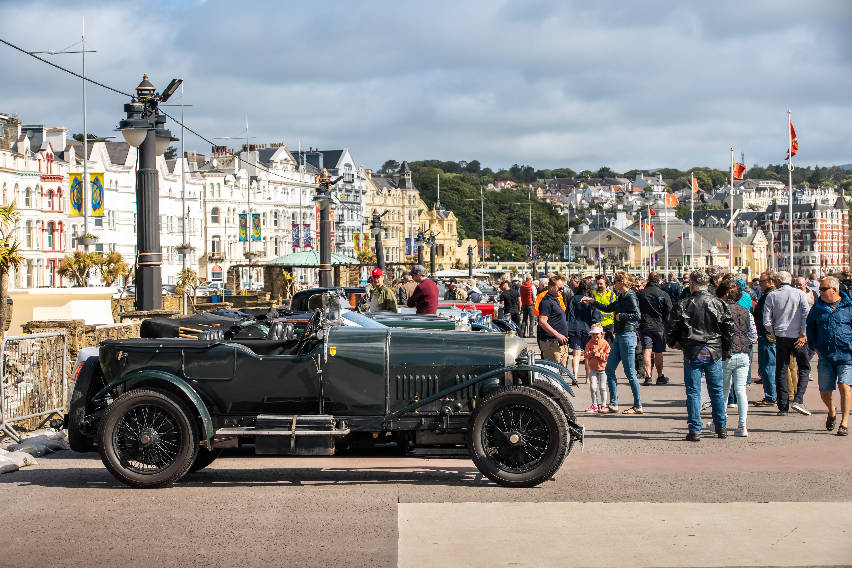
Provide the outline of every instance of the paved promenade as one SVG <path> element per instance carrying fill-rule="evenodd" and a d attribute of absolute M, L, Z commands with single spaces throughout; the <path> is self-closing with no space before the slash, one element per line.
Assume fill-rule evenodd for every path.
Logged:
<path fill-rule="evenodd" d="M 538 566 L 757 566 L 852 565 L 852 443 L 824 431 L 825 412 L 819 404 L 815 380 L 810 383 L 806 403 L 815 415 L 776 417 L 773 409 L 750 409 L 748 438 L 717 439 L 710 433 L 699 443 L 685 443 L 686 425 L 682 373 L 675 353 L 665 355 L 670 385 L 641 388 L 647 414 L 639 416 L 581 416 L 589 434 L 583 452 L 577 445 L 553 480 L 532 489 L 503 489 L 483 478 L 468 459 L 420 459 L 381 454 L 319 458 L 254 457 L 232 453 L 169 489 L 142 491 L 124 488 L 104 469 L 97 455 L 61 452 L 39 459 L 39 466 L 0 476 L 0 498 L 7 521 L 0 526 L 0 538 L 9 553 L 2 557 L 13 566 L 77 565 L 176 566 L 208 564 L 220 566 Z M 576 408 L 589 406 L 588 385 L 579 385 Z M 759 399 L 762 387 L 753 384 L 748 396 Z M 621 382 L 620 397 L 629 397 L 629 386 Z"/>

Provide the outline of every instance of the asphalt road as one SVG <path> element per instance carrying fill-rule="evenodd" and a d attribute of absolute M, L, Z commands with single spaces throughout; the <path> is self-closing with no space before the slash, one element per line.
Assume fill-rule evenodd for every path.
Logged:
<path fill-rule="evenodd" d="M 852 486 L 852 447 L 848 438 L 838 438 L 824 430 L 825 411 L 819 403 L 815 380 L 811 384 L 805 401 L 815 415 L 776 417 L 772 409 L 750 409 L 748 438 L 717 439 L 709 434 L 698 444 L 682 441 L 686 428 L 682 374 L 674 354 L 666 354 L 671 385 L 642 387 L 645 416 L 582 416 L 588 434 L 585 449 L 575 448 L 553 480 L 533 489 L 504 489 L 483 478 L 468 459 L 401 458 L 386 453 L 326 458 L 277 458 L 230 454 L 166 490 L 133 490 L 120 485 L 106 472 L 96 454 L 59 453 L 41 458 L 38 466 L 0 476 L 0 500 L 5 521 L 0 526 L 0 566 L 93 565 L 339 566 L 454 565 L 464 563 L 454 551 L 477 552 L 476 546 L 498 558 L 513 558 L 511 565 L 559 563 L 547 555 L 534 562 L 532 551 L 548 550 L 541 534 L 551 521 L 523 524 L 530 511 L 540 511 L 542 519 L 569 518 L 570 524 L 553 542 L 565 550 L 564 565 L 571 565 L 571 546 L 576 546 L 578 560 L 588 542 L 603 542 L 598 565 L 691 565 L 672 541 L 679 532 L 648 525 L 646 538 L 630 539 L 620 530 L 643 534 L 642 523 L 629 529 L 608 512 L 630 502 L 632 519 L 652 507 L 644 502 L 669 504 L 663 513 L 682 530 L 702 509 L 681 510 L 673 504 L 802 503 L 816 520 L 791 510 L 791 540 L 802 523 L 800 534 L 826 534 L 842 544 L 830 547 L 852 563 L 852 524 L 842 514 L 849 512 Z M 740 565 L 846 564 L 819 553 L 815 540 L 790 541 L 803 556 L 781 555 L 771 531 L 753 535 L 756 557 L 741 559 Z M 726 519 L 736 533 L 762 526 L 760 509 L 743 512 L 732 504 L 706 509 L 707 518 Z M 683 536 L 704 552 L 725 545 L 718 533 L 695 531 Z M 599 510 L 612 522 L 601 530 L 576 502 L 616 504 Z M 504 505 L 488 514 L 452 508 L 465 503 L 520 503 L 526 514 Z M 493 542 L 484 534 L 476 538 L 478 518 L 512 528 Z M 579 385 L 576 409 L 585 409 L 589 403 L 588 386 Z M 441 530 L 465 536 L 463 544 L 440 538 Z M 749 397 L 760 398 L 761 386 L 750 386 Z M 629 397 L 629 387 L 620 382 L 620 397 Z M 398 551 L 401 525 L 405 532 L 404 547 Z M 720 556 L 718 561 L 699 565 L 732 565 Z M 736 409 L 729 409 L 735 427 Z"/>

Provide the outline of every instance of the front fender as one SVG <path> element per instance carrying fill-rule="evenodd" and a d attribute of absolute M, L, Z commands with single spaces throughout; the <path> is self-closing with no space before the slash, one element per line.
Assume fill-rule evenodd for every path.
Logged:
<path fill-rule="evenodd" d="M 128 389 L 140 384 L 148 384 L 155 386 L 159 383 L 167 383 L 179 389 L 191 402 L 201 419 L 204 438 L 209 448 L 214 434 L 214 426 L 209 411 L 198 393 L 183 379 L 171 373 L 160 370 L 150 370 L 142 369 L 127 374 L 114 380 L 100 390 L 93 398 L 99 398 L 117 386 L 125 384 Z"/>

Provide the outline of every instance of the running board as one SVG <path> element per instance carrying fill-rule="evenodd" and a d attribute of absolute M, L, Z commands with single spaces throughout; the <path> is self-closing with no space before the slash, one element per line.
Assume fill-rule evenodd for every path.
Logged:
<path fill-rule="evenodd" d="M 332 415 L 296 415 L 292 416 L 270 415 L 257 415 L 255 426 L 237 427 L 226 427 L 216 430 L 215 436 L 281 436 L 293 438 L 303 436 L 344 436 L 350 433 L 350 428 L 342 421 L 337 421 Z"/>
<path fill-rule="evenodd" d="M 274 429 L 258 429 L 251 427 L 237 427 L 233 428 L 222 428 L 215 431 L 215 436 L 288 436 L 341 436 L 348 435 L 351 431 L 349 428 L 328 430 L 297 430 L 294 432 L 290 430 Z"/>

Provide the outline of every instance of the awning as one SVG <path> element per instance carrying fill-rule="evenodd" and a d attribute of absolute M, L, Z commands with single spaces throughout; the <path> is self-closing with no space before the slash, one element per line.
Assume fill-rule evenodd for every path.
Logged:
<path fill-rule="evenodd" d="M 320 266 L 320 256 L 319 251 L 312 250 L 297 252 L 282 256 L 261 264 L 298 267 L 316 268 Z M 360 264 L 358 259 L 341 254 L 331 252 L 331 265 L 356 265 Z"/>

